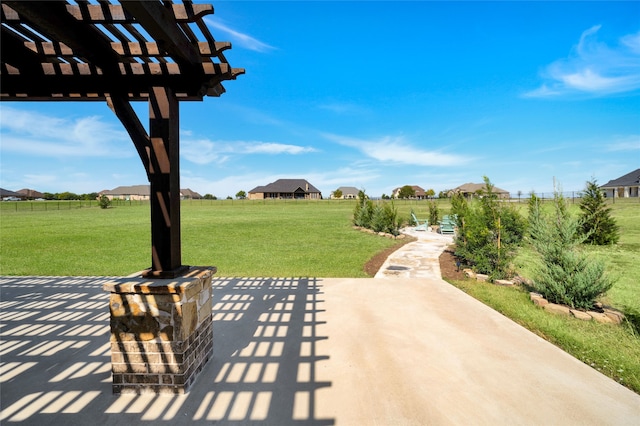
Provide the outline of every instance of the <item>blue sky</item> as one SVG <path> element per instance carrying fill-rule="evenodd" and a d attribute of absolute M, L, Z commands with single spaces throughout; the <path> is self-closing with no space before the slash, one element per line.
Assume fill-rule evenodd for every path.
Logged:
<path fill-rule="evenodd" d="M 217 98 L 181 103 L 181 187 L 224 197 L 284 178 L 304 178 L 321 190 L 324 197 L 340 186 L 356 186 L 375 198 L 407 183 L 440 192 L 488 176 L 495 185 L 514 193 L 551 192 L 554 177 L 565 191 L 581 190 L 591 177 L 602 184 L 640 167 L 640 2 L 302 2 L 213 2 L 216 13 L 206 19 L 216 40 L 232 42 L 233 48 L 225 54 L 232 66 L 246 68 L 246 74 L 224 84 L 228 92 Z M 92 193 L 122 185 L 147 184 L 145 172 L 131 141 L 105 103 L 4 103 L 0 104 L 0 187 L 11 190 L 29 188 L 44 192 Z M 148 122 L 147 103 L 134 104 L 144 124 Z"/>

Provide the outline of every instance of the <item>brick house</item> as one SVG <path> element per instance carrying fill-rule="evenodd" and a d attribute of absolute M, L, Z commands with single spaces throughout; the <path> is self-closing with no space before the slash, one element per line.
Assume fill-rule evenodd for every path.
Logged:
<path fill-rule="evenodd" d="M 304 179 L 281 179 L 264 186 L 259 186 L 249 191 L 248 196 L 249 199 L 322 199 L 321 192 L 307 181 Z"/>
<path fill-rule="evenodd" d="M 413 198 L 416 199 L 426 199 L 426 191 L 422 188 L 419 186 L 415 185 L 411 185 L 411 188 L 414 190 L 415 194 Z M 402 187 L 398 187 L 393 190 L 391 196 L 393 198 L 398 198 L 400 190 L 402 189 Z"/>

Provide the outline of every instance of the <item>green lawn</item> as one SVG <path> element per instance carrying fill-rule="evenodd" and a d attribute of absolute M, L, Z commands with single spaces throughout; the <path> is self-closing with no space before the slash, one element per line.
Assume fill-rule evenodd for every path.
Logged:
<path fill-rule="evenodd" d="M 184 264 L 218 266 L 217 276 L 342 277 L 364 277 L 363 265 L 377 252 L 394 245 L 396 241 L 354 230 L 350 224 L 355 201 L 267 201 L 208 200 L 182 202 L 182 258 Z M 0 203 L 0 275 L 126 275 L 150 266 L 150 228 L 148 203 L 122 203 L 106 210 L 99 209 L 96 202 L 36 202 Z M 619 382 L 640 393 L 640 338 L 632 325 L 616 326 L 551 315 L 534 306 L 523 289 L 508 288 L 461 280 L 453 284 Z M 605 261 L 617 280 L 603 301 L 630 314 L 637 313 L 636 324 L 640 316 L 640 221 L 640 201 L 624 200 L 612 204 L 613 214 L 621 228 L 621 240 L 615 247 L 586 247 L 588 251 Z M 400 201 L 394 203 L 401 218 L 407 218 L 412 208 L 420 218 L 428 216 L 427 202 Z M 533 253 L 525 248 L 518 254 L 517 263 L 521 274 L 531 277 Z M 438 202 L 441 214 L 449 214 L 450 204 L 445 200 Z M 526 201 L 518 205 L 526 215 Z"/>
<path fill-rule="evenodd" d="M 340 201 L 307 202 L 303 201 L 258 202 L 253 200 L 184 201 L 181 208 L 182 228 L 182 259 L 184 264 L 218 266 L 218 276 L 274 276 L 365 277 L 363 266 L 374 254 L 396 243 L 396 241 L 356 231 L 350 226 L 354 202 Z M 105 210 L 71 202 L 20 202 L 2 204 L 0 220 L 0 275 L 118 275 L 129 274 L 150 266 L 150 224 L 148 203 L 124 203 Z"/>

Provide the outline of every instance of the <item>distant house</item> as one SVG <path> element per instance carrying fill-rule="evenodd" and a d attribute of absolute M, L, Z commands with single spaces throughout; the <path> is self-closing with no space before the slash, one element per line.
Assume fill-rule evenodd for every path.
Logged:
<path fill-rule="evenodd" d="M 16 191 L 20 194 L 22 194 L 23 198 L 29 199 L 31 200 L 44 198 L 44 194 L 40 192 L 36 191 L 32 189 L 22 189 L 18 191 Z"/>
<path fill-rule="evenodd" d="M 106 190 L 99 193 L 99 196 L 105 195 L 111 200 L 117 199 L 120 200 L 130 200 L 134 201 L 143 200 L 150 200 L 150 185 L 135 185 L 133 186 L 121 186 L 117 187 L 112 190 Z M 190 189 L 181 189 L 180 191 L 181 199 L 199 199 L 203 198 L 200 194 Z"/>
<path fill-rule="evenodd" d="M 606 197 L 615 198 L 632 198 L 640 197 L 640 169 L 636 169 L 636 170 L 611 181 L 599 187 L 603 190 Z"/>
<path fill-rule="evenodd" d="M 411 185 L 411 188 L 414 190 L 415 194 L 413 198 L 416 199 L 426 199 L 426 193 L 424 189 L 419 186 L 415 185 Z M 398 187 L 393 190 L 391 196 L 393 198 L 399 198 L 399 194 L 400 190 L 404 187 Z"/>
<path fill-rule="evenodd" d="M 186 188 L 188 189 L 180 189 L 181 199 L 203 199 L 203 196 L 196 192 L 191 190 L 192 189 Z"/>
<path fill-rule="evenodd" d="M 24 197 L 23 195 L 17 192 L 12 191 L 1 188 L 0 189 L 0 197 L 2 200 L 11 201 L 15 201 L 18 199 L 23 199 Z"/>
<path fill-rule="evenodd" d="M 457 193 L 463 194 L 466 198 L 472 198 L 481 194 L 486 188 L 486 183 L 466 183 L 451 190 L 447 193 L 450 197 Z M 495 186 L 493 188 L 493 193 L 497 194 L 498 198 L 508 199 L 510 196 L 510 192 Z"/>
<path fill-rule="evenodd" d="M 248 196 L 249 199 L 322 199 L 321 192 L 307 181 L 303 179 L 281 179 L 264 186 L 259 186 L 249 191 Z"/>
<path fill-rule="evenodd" d="M 137 200 L 150 200 L 150 185 L 135 185 L 133 186 L 120 186 L 110 190 L 103 191 L 99 194 L 100 196 L 104 195 L 111 200 Z"/>
<path fill-rule="evenodd" d="M 342 193 L 341 197 L 335 197 L 332 192 L 330 198 L 333 199 L 356 199 L 360 190 L 354 187 L 345 186 L 341 186 L 335 191 L 339 191 Z"/>

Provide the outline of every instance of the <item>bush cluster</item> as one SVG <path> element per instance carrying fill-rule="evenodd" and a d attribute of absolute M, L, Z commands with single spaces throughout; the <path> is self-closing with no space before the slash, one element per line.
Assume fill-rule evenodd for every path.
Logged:
<path fill-rule="evenodd" d="M 394 235 L 399 235 L 399 223 L 397 210 L 392 202 L 375 203 L 369 199 L 362 189 L 358 195 L 356 206 L 354 210 L 353 221 L 354 225 L 370 229 L 376 232 L 385 232 Z"/>
<path fill-rule="evenodd" d="M 500 279 L 509 278 L 515 273 L 512 262 L 521 243 L 526 229 L 526 222 L 518 212 L 510 205 L 499 202 L 497 194 L 492 191 L 494 187 L 488 178 L 484 177 L 485 187 L 475 202 L 469 202 L 460 194 L 455 194 L 452 199 L 452 212 L 457 218 L 458 232 L 455 239 L 456 243 L 456 256 L 461 258 L 477 272 L 489 275 L 491 279 Z"/>

